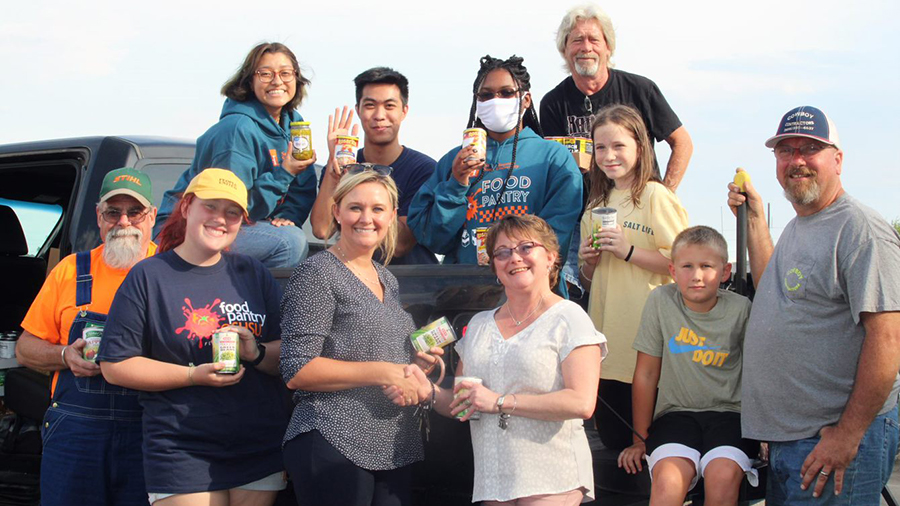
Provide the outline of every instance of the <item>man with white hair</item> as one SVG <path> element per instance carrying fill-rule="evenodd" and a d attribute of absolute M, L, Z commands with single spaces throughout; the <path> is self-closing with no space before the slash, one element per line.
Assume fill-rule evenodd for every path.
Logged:
<path fill-rule="evenodd" d="M 651 142 L 664 140 L 670 145 L 671 151 L 663 183 L 674 192 L 684 176 L 693 148 L 690 136 L 654 82 L 641 76 L 614 69 L 611 60 L 616 48 L 615 34 L 610 17 L 596 5 L 588 4 L 569 9 L 557 30 L 557 49 L 566 62 L 566 68 L 572 74 L 544 96 L 540 105 L 540 123 L 545 136 L 591 137 L 590 126 L 594 114 L 606 105 L 621 104 L 632 106 L 640 112 L 649 133 Z M 656 174 L 660 176 L 659 168 L 654 154 Z"/>
<path fill-rule="evenodd" d="M 51 404 L 45 415 L 42 431 L 44 444 L 41 468 L 41 501 L 44 506 L 67 505 L 147 505 L 148 501 L 143 474 L 141 410 L 136 392 L 109 384 L 102 377 L 99 367 L 94 361 L 108 311 L 115 294 L 131 267 L 144 258 L 155 253 L 156 245 L 151 242 L 151 232 L 158 210 L 153 206 L 151 180 L 145 173 L 131 168 L 122 168 L 109 172 L 103 180 L 96 212 L 102 245 L 90 251 L 73 254 L 64 259 L 52 270 L 22 323 L 24 331 L 18 341 L 16 352 L 19 362 L 26 367 L 52 373 Z"/>
<path fill-rule="evenodd" d="M 767 505 L 774 506 L 786 504 L 847 505 L 877 505 L 881 491 L 891 474 L 900 436 L 897 408 L 900 374 L 900 235 L 876 212 L 851 196 L 842 187 L 843 153 L 835 126 L 820 108 L 805 106 L 787 111 L 766 146 L 773 149 L 776 161 L 775 175 L 797 215 L 787 224 L 774 248 L 766 222 L 763 199 L 748 180 L 742 190 L 729 183 L 728 205 L 734 210 L 748 203 L 748 246 L 751 272 L 757 289 L 746 330 L 742 383 L 742 436 L 769 442 Z"/>

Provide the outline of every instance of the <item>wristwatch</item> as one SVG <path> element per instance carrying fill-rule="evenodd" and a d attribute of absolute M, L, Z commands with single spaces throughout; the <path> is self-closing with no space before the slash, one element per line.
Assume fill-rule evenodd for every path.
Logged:
<path fill-rule="evenodd" d="M 262 362 L 265 357 L 266 353 L 266 347 L 258 341 L 255 343 L 257 344 L 258 356 L 256 359 L 248 364 L 252 366 L 258 366 Z"/>
<path fill-rule="evenodd" d="M 503 395 L 498 398 L 496 403 L 498 408 L 498 412 L 502 414 L 502 410 L 506 395 Z"/>

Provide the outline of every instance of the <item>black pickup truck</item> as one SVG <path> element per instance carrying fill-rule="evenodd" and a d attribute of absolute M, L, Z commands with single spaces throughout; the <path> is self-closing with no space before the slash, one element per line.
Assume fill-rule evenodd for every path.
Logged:
<path fill-rule="evenodd" d="M 145 171 L 152 179 L 156 204 L 192 161 L 195 146 L 193 141 L 152 137 L 81 137 L 80 138 L 0 145 L 0 277 L 4 282 L 4 289 L 0 291 L 0 333 L 21 332 L 19 325 L 49 271 L 59 259 L 74 252 L 88 250 L 100 244 L 95 207 L 103 177 L 111 170 L 127 166 Z M 498 307 L 503 300 L 503 291 L 488 268 L 468 265 L 389 266 L 399 282 L 401 303 L 420 326 L 442 316 L 448 317 L 459 336 L 474 313 Z M 414 489 L 417 505 L 470 505 L 473 473 L 472 454 L 468 426 L 433 414 L 430 440 L 426 446 L 426 460 L 417 466 Z M 631 477 L 616 467 L 616 453 L 603 448 L 591 427 L 592 422 L 586 422 L 593 453 L 597 504 L 616 505 L 646 504 L 650 484 L 647 472 Z M 451 385 L 456 356 L 451 348 L 445 359 L 449 373 L 444 385 Z M 307 230 L 311 255 L 325 246 Z M 0 358 L 0 373 L 17 366 L 14 360 Z M 291 275 L 289 270 L 276 270 L 272 272 L 283 285 Z M 37 396 L 49 394 L 48 387 L 29 390 Z M 27 244 L 22 244 L 18 226 L 24 230 Z"/>
<path fill-rule="evenodd" d="M 136 167 L 152 178 L 155 202 L 160 202 L 164 191 L 174 186 L 176 180 L 190 164 L 194 153 L 194 141 L 147 137 L 87 137 L 6 145 L 0 146 L 0 212 L 4 206 L 13 210 L 0 213 L 0 278 L 5 281 L 0 300 L 0 332 L 21 331 L 19 324 L 43 283 L 47 273 L 59 259 L 77 251 L 88 250 L 100 244 L 95 212 L 95 206 L 103 177 L 110 171 L 125 166 Z M 474 314 L 500 305 L 504 293 L 487 267 L 455 265 L 395 266 L 389 268 L 399 280 L 401 301 L 419 326 L 446 315 L 459 333 Z M 467 425 L 434 415 L 427 460 L 419 469 L 416 489 L 420 504 L 470 504 L 472 479 L 472 456 Z M 309 233 L 311 254 L 322 249 L 323 244 Z M 272 273 L 284 284 L 289 277 L 290 270 L 277 270 Z M 25 231 L 27 245 L 20 244 L 22 234 L 12 233 L 18 225 Z M 4 371 L 17 365 L 13 360 L 0 361 Z M 454 354 L 450 353 L 447 360 L 452 371 Z"/>

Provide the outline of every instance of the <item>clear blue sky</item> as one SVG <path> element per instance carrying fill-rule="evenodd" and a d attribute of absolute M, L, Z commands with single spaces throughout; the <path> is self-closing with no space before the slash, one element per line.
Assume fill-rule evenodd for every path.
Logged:
<path fill-rule="evenodd" d="M 522 55 L 531 75 L 536 100 L 566 76 L 554 43 L 555 30 L 569 3 L 538 1 L 462 3 L 397 1 L 291 2 L 278 3 L 159 1 L 155 2 L 19 2 L 6 5 L 0 24 L 0 60 L 5 68 L 0 85 L 0 143 L 85 135 L 138 134 L 196 138 L 217 120 L 223 99 L 218 91 L 255 43 L 265 40 L 282 41 L 292 48 L 314 83 L 300 113 L 313 123 L 314 144 L 319 153 L 327 153 L 323 140 L 328 113 L 355 98 L 351 78 L 369 66 L 390 65 L 410 77 L 411 111 L 401 130 L 401 142 L 438 158 L 458 141 L 468 115 L 471 87 L 481 55 Z M 815 105 L 829 114 L 838 127 L 845 149 L 844 187 L 890 220 L 900 217 L 897 140 L 900 111 L 900 37 L 896 28 L 900 8 L 895 0 L 864 0 L 859 2 L 769 0 L 750 2 L 601 2 L 617 28 L 616 68 L 648 76 L 657 83 L 693 138 L 695 151 L 679 194 L 693 224 L 725 225 L 726 236 L 733 243 L 733 219 L 725 208 L 725 186 L 737 166 L 747 167 L 764 198 L 772 203 L 775 234 L 794 215 L 774 177 L 774 157 L 763 145 L 784 112 L 797 105 Z M 661 164 L 669 158 L 666 144 L 657 148 Z"/>

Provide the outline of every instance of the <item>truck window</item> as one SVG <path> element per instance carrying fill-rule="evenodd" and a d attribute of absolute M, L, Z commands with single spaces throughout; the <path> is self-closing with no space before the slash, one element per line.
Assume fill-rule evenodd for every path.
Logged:
<path fill-rule="evenodd" d="M 53 231 L 59 222 L 62 215 L 62 207 L 58 205 L 19 201 L 0 198 L 0 205 L 5 205 L 11 208 L 17 216 L 25 234 L 28 247 L 28 256 L 35 257 L 49 239 Z"/>
<path fill-rule="evenodd" d="M 148 163 L 138 163 L 135 168 L 144 172 L 149 175 L 153 188 L 153 202 L 157 207 L 161 206 L 163 194 L 174 187 L 178 179 L 189 167 L 190 160 L 185 163 L 154 163 L 151 161 Z"/>

